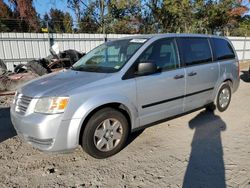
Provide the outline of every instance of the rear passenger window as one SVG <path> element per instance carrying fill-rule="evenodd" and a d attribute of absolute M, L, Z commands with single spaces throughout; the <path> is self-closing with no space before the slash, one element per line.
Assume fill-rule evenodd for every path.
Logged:
<path fill-rule="evenodd" d="M 184 62 L 186 66 L 189 66 L 204 63 L 211 62 L 212 60 L 212 55 L 209 44 L 208 39 L 204 38 L 179 38 L 178 41 L 178 46 L 179 48 L 182 61 Z"/>
<path fill-rule="evenodd" d="M 163 71 L 165 70 L 169 70 L 177 68 L 178 64 L 177 56 L 176 51 L 174 39 L 160 39 L 149 46 L 142 54 L 137 61 L 138 63 L 141 62 L 145 62 L 149 61 L 155 63 L 157 67 Z"/>
<path fill-rule="evenodd" d="M 224 40 L 225 39 L 214 38 L 212 39 L 211 39 L 213 44 L 214 54 L 215 60 L 222 60 L 231 59 L 235 58 L 235 55 L 233 50 L 231 46 L 228 41 Z"/>

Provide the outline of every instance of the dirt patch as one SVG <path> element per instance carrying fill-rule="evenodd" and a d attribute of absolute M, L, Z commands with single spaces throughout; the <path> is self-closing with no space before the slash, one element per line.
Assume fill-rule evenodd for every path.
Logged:
<path fill-rule="evenodd" d="M 34 149 L 18 137 L 15 132 L 10 121 L 9 112 L 9 108 L 4 107 L 0 108 L 0 187 L 111 187 L 221 187 L 250 187 L 250 126 L 249 117 L 250 107 L 249 103 L 250 99 L 250 83 L 241 81 L 240 88 L 233 96 L 229 109 L 223 113 L 209 113 L 201 110 L 179 118 L 155 126 L 147 129 L 140 134 L 135 135 L 121 152 L 110 158 L 103 160 L 94 159 L 89 156 L 79 147 L 71 153 L 59 154 L 49 154 L 40 152 Z"/>
<path fill-rule="evenodd" d="M 14 95 L 13 97 L 13 95 L 9 96 L 0 96 L 0 105 L 1 109 L 3 107 L 9 107 L 13 100 Z"/>
<path fill-rule="evenodd" d="M 248 69 L 250 65 L 250 61 L 243 61 L 241 62 L 240 63 L 240 68 L 241 70 Z"/>

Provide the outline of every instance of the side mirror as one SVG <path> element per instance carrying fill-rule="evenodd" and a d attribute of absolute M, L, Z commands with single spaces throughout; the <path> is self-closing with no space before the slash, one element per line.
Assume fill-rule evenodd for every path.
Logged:
<path fill-rule="evenodd" d="M 137 75 L 141 76 L 145 75 L 149 75 L 157 72 L 158 70 L 156 65 L 152 62 L 142 62 L 138 64 L 138 70 Z"/>

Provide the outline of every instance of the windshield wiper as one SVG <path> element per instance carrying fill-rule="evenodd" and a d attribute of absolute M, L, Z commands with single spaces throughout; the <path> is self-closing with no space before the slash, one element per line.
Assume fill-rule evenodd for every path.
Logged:
<path fill-rule="evenodd" d="M 103 72 L 103 68 L 101 67 L 93 66 L 89 66 L 83 65 L 85 66 L 73 67 L 72 70 L 80 71 L 95 72 Z"/>

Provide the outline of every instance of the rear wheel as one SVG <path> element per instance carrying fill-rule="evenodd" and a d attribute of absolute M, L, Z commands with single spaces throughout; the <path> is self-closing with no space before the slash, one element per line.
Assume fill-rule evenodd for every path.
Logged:
<path fill-rule="evenodd" d="M 229 84 L 230 83 L 225 82 L 221 87 L 219 90 L 218 95 L 217 93 L 216 105 L 217 109 L 221 112 L 224 112 L 228 107 L 230 103 L 231 99 L 231 88 Z"/>
<path fill-rule="evenodd" d="M 112 108 L 104 108 L 95 113 L 89 120 L 83 132 L 82 139 L 82 146 L 85 151 L 92 156 L 96 158 L 106 158 L 115 154 L 119 152 L 124 146 L 126 142 L 128 135 L 129 131 L 128 126 L 128 122 L 125 116 L 119 111 Z"/>

